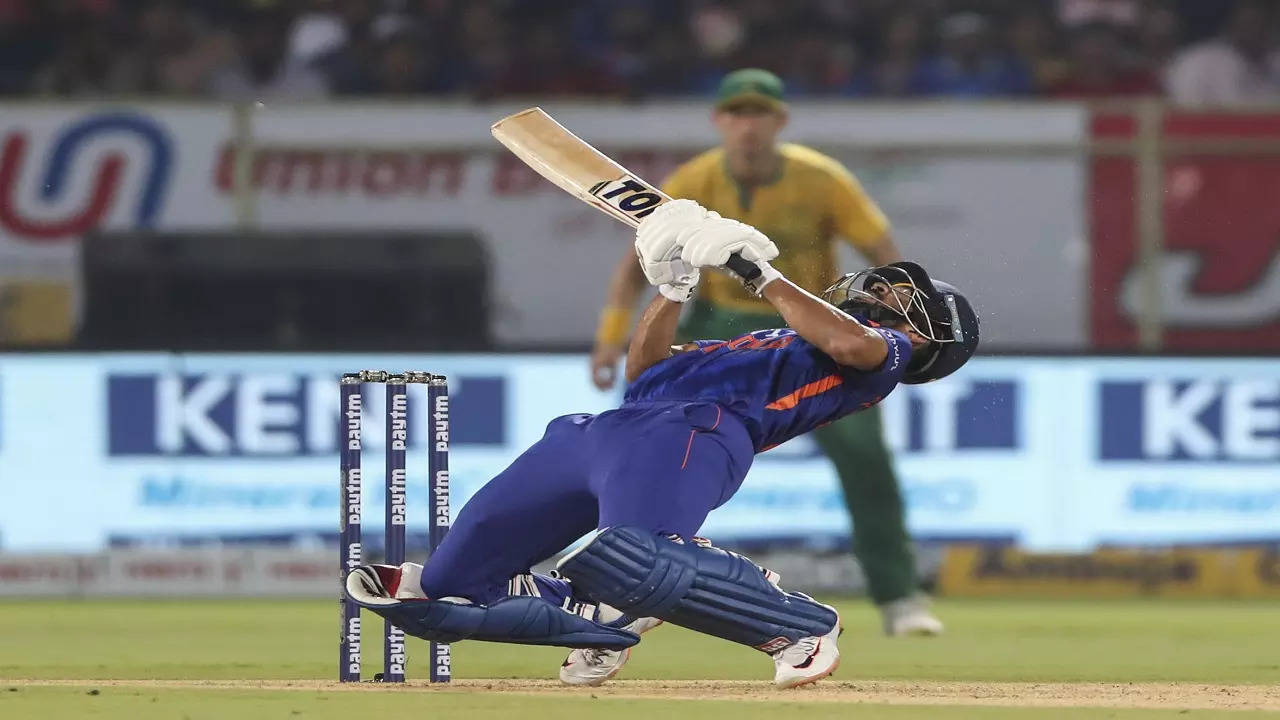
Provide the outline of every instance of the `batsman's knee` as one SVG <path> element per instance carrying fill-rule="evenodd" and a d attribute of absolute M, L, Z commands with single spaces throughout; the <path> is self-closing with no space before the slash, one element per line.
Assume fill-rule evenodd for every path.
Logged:
<path fill-rule="evenodd" d="M 577 591 L 630 615 L 655 617 L 706 633 L 771 652 L 805 637 L 828 633 L 837 623 L 836 611 L 801 594 L 783 592 L 767 578 L 761 568 L 743 556 L 714 547 L 685 544 L 641 528 L 624 526 L 602 530 L 589 544 L 560 560 L 559 571 L 572 581 Z"/>

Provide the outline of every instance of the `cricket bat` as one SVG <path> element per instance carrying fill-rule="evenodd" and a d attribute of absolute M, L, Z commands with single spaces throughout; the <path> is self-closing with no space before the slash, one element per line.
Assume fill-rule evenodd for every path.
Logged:
<path fill-rule="evenodd" d="M 671 198 L 661 191 L 635 175 L 567 129 L 538 107 L 532 107 L 498 120 L 490 127 L 494 137 L 534 170 L 566 192 L 619 221 L 635 228 L 641 220 Z M 754 280 L 761 272 L 755 264 L 734 253 L 726 266 L 745 280 Z"/>

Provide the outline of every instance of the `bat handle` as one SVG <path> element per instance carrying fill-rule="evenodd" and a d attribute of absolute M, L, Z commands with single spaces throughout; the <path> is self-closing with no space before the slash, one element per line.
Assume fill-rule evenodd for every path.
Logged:
<path fill-rule="evenodd" d="M 749 282 L 758 278 L 761 274 L 760 268 L 754 263 L 745 259 L 739 253 L 734 253 L 729 258 L 725 266 L 739 276 L 745 281 Z"/>

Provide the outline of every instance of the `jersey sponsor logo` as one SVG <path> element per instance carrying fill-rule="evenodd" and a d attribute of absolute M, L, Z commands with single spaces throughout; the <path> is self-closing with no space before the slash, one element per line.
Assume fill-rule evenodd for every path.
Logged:
<path fill-rule="evenodd" d="M 150 118 L 135 113 L 123 112 L 87 115 L 58 132 L 38 160 L 27 183 L 42 207 L 20 208 L 20 198 L 26 196 L 21 187 L 31 139 L 29 132 L 19 129 L 8 132 L 0 143 L 0 226 L 7 235 L 30 242 L 47 242 L 73 239 L 103 225 L 120 204 L 133 199 L 132 218 L 134 227 L 151 227 L 158 218 L 169 183 L 173 162 L 172 142 L 164 128 Z M 68 198 L 69 190 L 84 188 L 85 196 L 78 204 Z M 136 173 L 140 182 L 129 183 L 127 175 Z M 96 161 L 93 173 L 89 173 L 89 161 Z M 131 171 L 131 166 L 141 164 L 141 170 Z M 55 214 L 58 209 L 64 210 L 60 217 Z M 136 151 L 139 142 L 143 152 Z M 135 197 L 127 197 L 131 189 Z M 87 182 L 76 181 L 83 176 Z"/>
<path fill-rule="evenodd" d="M 1163 379 L 1142 381 L 1107 381 L 1100 384 L 1098 456 L 1103 460 L 1126 460 L 1275 462 L 1280 460 L 1280 380 Z"/>
<path fill-rule="evenodd" d="M 775 350 L 787 347 L 799 337 L 793 330 L 783 328 L 779 329 L 762 330 L 751 332 L 729 341 L 714 342 L 701 346 L 702 352 L 711 352 L 726 348 L 731 351 L 768 350 Z"/>
<path fill-rule="evenodd" d="M 355 442 L 352 412 L 340 412 L 336 379 L 328 374 L 302 375 L 283 373 L 237 374 L 203 374 L 113 374 L 107 377 L 108 449 L 111 456 L 150 456 L 280 457 L 328 454 Z M 459 445 L 497 446 L 506 443 L 507 378 L 488 375 L 461 375 L 451 379 L 454 396 L 463 398 L 450 419 L 447 405 L 443 409 L 450 426 L 440 429 L 445 420 L 429 416 L 424 393 L 410 392 L 402 429 L 397 422 L 395 443 L 403 439 L 409 449 L 453 441 Z M 362 404 L 364 413 L 364 446 L 381 450 L 384 442 L 385 394 L 366 387 Z"/>
<path fill-rule="evenodd" d="M 883 372 L 891 372 L 897 370 L 901 362 L 901 345 L 888 330 L 880 329 L 877 331 L 885 338 L 888 349 L 888 361 L 882 369 Z"/>

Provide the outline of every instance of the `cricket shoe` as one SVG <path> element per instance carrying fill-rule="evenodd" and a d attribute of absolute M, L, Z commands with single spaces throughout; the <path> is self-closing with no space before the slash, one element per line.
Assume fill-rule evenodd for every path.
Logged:
<path fill-rule="evenodd" d="M 880 605 L 885 634 L 892 637 L 909 636 L 940 636 L 944 630 L 943 624 L 931 611 L 929 598 L 921 593 Z"/>
<path fill-rule="evenodd" d="M 837 641 L 843 629 L 838 616 L 837 621 L 829 632 L 821 636 L 808 636 L 789 646 L 772 654 L 775 664 L 775 685 L 781 688 L 793 688 L 812 683 L 831 675 L 839 667 L 840 657 Z"/>
<path fill-rule="evenodd" d="M 589 648 L 572 650 L 563 662 L 559 671 L 559 677 L 563 684 L 574 686 L 599 686 L 618 674 L 629 660 L 631 649 L 615 650 Z M 639 635 L 662 624 L 662 620 L 650 617 L 630 620 L 618 614 L 623 623 L 617 627 Z M 618 612 L 606 605 L 600 605 L 600 615 L 607 616 L 609 611 Z"/>
<path fill-rule="evenodd" d="M 370 604 L 387 604 L 391 601 L 413 599 L 427 599 L 421 588 L 422 565 L 407 562 L 398 566 L 375 564 L 358 566 L 348 574 L 346 581 L 346 589 L 349 595 L 358 601 Z"/>

